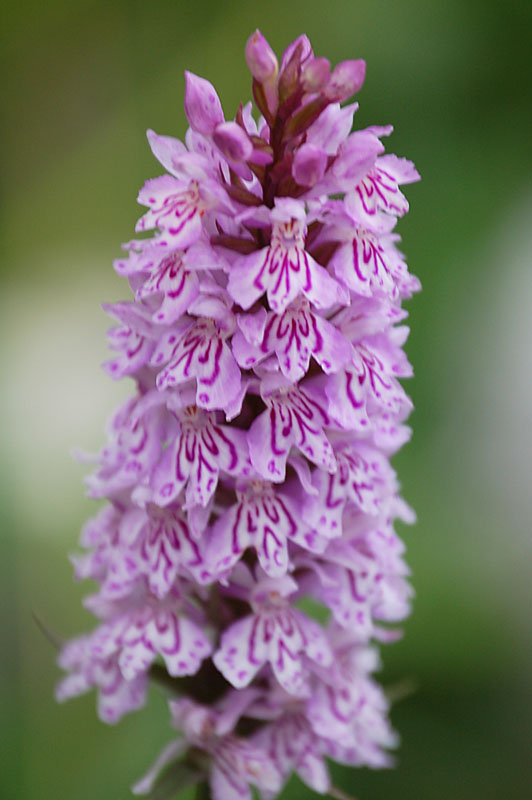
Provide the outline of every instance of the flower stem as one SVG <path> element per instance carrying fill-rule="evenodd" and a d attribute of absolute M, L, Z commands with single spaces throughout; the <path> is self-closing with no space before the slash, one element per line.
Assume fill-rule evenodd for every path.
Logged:
<path fill-rule="evenodd" d="M 347 794 L 342 790 L 335 786 L 332 786 L 328 791 L 329 795 L 336 800 L 356 800 L 355 797 Z"/>
<path fill-rule="evenodd" d="M 197 785 L 196 790 L 195 796 L 195 800 L 210 800 L 211 796 L 209 786 L 207 781 L 203 781 Z"/>

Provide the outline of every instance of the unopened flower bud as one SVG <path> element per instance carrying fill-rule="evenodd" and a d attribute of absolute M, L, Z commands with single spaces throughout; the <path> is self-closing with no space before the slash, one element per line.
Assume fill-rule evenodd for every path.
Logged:
<path fill-rule="evenodd" d="M 253 145 L 245 131 L 235 122 L 225 122 L 217 126 L 213 134 L 213 140 L 224 156 L 231 161 L 246 161 L 251 157 L 253 150 Z"/>
<path fill-rule="evenodd" d="M 249 37 L 245 50 L 245 56 L 248 67 L 254 78 L 261 83 L 265 83 L 276 77 L 278 72 L 278 61 L 276 55 L 263 35 L 258 29 Z"/>
<path fill-rule="evenodd" d="M 210 82 L 187 71 L 185 75 L 186 82 L 184 106 L 188 121 L 192 129 L 204 135 L 211 135 L 216 126 L 224 122 L 224 117 L 222 107 L 216 91 Z"/>
<path fill-rule="evenodd" d="M 309 93 L 313 93 L 321 91 L 328 83 L 330 79 L 330 63 L 328 59 L 321 57 L 316 57 L 305 63 L 302 69 L 301 79 L 304 90 Z"/>
<path fill-rule="evenodd" d="M 324 93 L 327 99 L 333 102 L 341 102 L 348 99 L 354 94 L 359 91 L 363 84 L 365 77 L 366 65 L 364 60 L 360 59 L 356 60 L 350 60 L 339 63 L 335 68 L 327 85 Z"/>
<path fill-rule="evenodd" d="M 281 61 L 281 70 L 282 72 L 298 48 L 300 51 L 299 63 L 302 63 L 313 56 L 313 50 L 310 41 L 306 35 L 302 34 L 293 41 L 286 49 L 283 54 Z"/>
<path fill-rule="evenodd" d="M 327 155 L 324 150 L 311 144 L 303 144 L 295 154 L 292 166 L 292 175 L 295 181 L 301 186 L 307 187 L 314 186 L 324 175 L 327 165 Z"/>

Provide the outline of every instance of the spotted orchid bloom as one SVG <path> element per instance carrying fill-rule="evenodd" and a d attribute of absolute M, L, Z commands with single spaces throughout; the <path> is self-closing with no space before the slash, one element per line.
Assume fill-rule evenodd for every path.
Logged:
<path fill-rule="evenodd" d="M 118 303 L 113 306 L 104 304 L 104 309 L 111 315 L 123 323 L 121 326 L 112 328 L 108 333 L 109 348 L 119 353 L 114 359 L 105 363 L 104 367 L 112 378 L 117 379 L 137 373 L 151 358 L 154 348 L 153 328 L 148 317 L 137 307 L 132 303 Z"/>
<path fill-rule="evenodd" d="M 374 296 L 388 297 L 392 300 L 399 298 L 408 298 L 421 287 L 416 278 L 408 273 L 407 266 L 403 256 L 395 244 L 401 239 L 393 231 L 396 221 L 393 216 L 387 214 L 381 222 L 382 233 L 377 234 L 347 213 L 343 208 L 335 219 L 334 213 L 325 216 L 327 223 L 338 225 L 334 235 L 339 244 L 330 262 L 336 277 L 358 296 L 370 298 Z"/>
<path fill-rule="evenodd" d="M 321 671 L 321 680 L 315 684 L 314 690 L 306 705 L 307 715 L 313 730 L 317 735 L 326 739 L 330 748 L 328 755 L 334 757 L 335 748 L 344 753 L 344 758 L 335 758 L 345 763 L 364 764 L 375 767 L 390 765 L 390 760 L 386 748 L 393 747 L 397 742 L 397 737 L 391 728 L 386 716 L 388 702 L 382 690 L 372 679 L 370 674 L 378 665 L 378 659 L 374 650 L 355 644 L 351 633 L 339 632 L 333 628 L 330 635 L 334 648 L 334 660 L 331 669 Z"/>
<path fill-rule="evenodd" d="M 140 673 L 135 679 L 125 679 L 118 663 L 117 654 L 100 655 L 92 645 L 92 637 L 86 636 L 72 640 L 64 646 L 58 661 L 60 667 L 70 673 L 59 682 L 56 688 L 56 697 L 60 702 L 84 693 L 94 687 L 98 692 L 98 715 L 105 722 L 112 724 L 116 722 L 125 714 L 140 708 L 145 704 L 148 685 L 148 677 L 146 673 Z"/>
<path fill-rule="evenodd" d="M 308 370 L 311 357 L 319 364 L 325 374 L 335 373 L 350 360 L 351 350 L 349 343 L 335 326 L 314 312 L 308 300 L 300 298 L 281 314 L 263 313 L 263 324 L 247 327 L 245 316 L 240 324 L 240 330 L 236 332 L 233 338 L 233 352 L 240 366 L 244 368 L 250 368 L 261 362 L 273 353 L 277 356 L 279 366 L 284 376 L 293 383 L 304 377 Z"/>
<path fill-rule="evenodd" d="M 207 414 L 195 406 L 188 406 L 179 415 L 179 431 L 172 442 L 167 448 L 152 473 L 152 500 L 156 505 L 166 506 L 177 498 L 181 491 L 185 488 L 185 497 L 184 508 L 190 508 L 196 505 L 206 506 L 217 488 L 220 471 L 236 476 L 245 476 L 252 473 L 245 434 L 241 430 L 217 423 L 214 414 Z"/>
<path fill-rule="evenodd" d="M 82 553 L 72 556 L 76 579 L 91 579 L 99 587 L 84 603 L 97 619 L 95 629 L 64 644 L 57 663 L 66 673 L 56 688 L 59 701 L 96 689 L 99 716 L 110 724 L 145 705 L 149 681 L 161 681 L 170 692 L 171 725 L 180 731 L 132 790 L 156 799 L 196 785 L 200 797 L 275 800 L 293 772 L 313 791 L 341 796 L 332 783 L 326 759 L 354 766 L 388 766 L 396 738 L 389 724 L 387 698 L 372 676 L 379 665 L 376 646 L 399 638 L 398 624 L 409 615 L 412 595 L 403 544 L 394 528 L 395 521 L 414 522 L 389 459 L 411 436 L 406 421 L 413 406 L 400 381 L 413 373 L 403 349 L 408 334 L 402 302 L 421 289 L 399 249 L 398 221 L 409 209 L 401 187 L 420 179 L 411 161 L 384 153 L 391 126 L 352 130 L 358 103 L 348 102 L 364 85 L 365 62 L 351 59 L 335 66 L 315 55 L 306 35 L 292 42 L 279 60 L 259 30 L 248 40 L 245 53 L 258 114 L 248 102 L 228 121 L 212 83 L 186 72 L 185 111 L 189 125 L 183 141 L 148 130 L 149 146 L 165 173 L 146 182 L 137 198 L 146 209 L 135 229 L 144 236 L 126 243 L 114 266 L 132 290 L 129 300 L 103 306 L 117 324 L 108 333 L 112 357 L 103 366 L 112 379 L 131 378 L 135 390 L 110 419 L 94 473 L 87 478 L 89 496 L 106 503 L 81 531 Z"/>
<path fill-rule="evenodd" d="M 136 232 L 142 232 L 158 228 L 174 248 L 185 249 L 199 240 L 203 232 L 202 220 L 206 213 L 215 208 L 220 207 L 227 213 L 231 213 L 233 207 L 230 199 L 220 186 L 216 176 L 217 163 L 199 153 L 189 153 L 181 142 L 170 137 L 160 137 L 152 131 L 148 131 L 148 138 L 154 155 L 170 173 L 147 181 L 138 196 L 138 202 L 150 209 L 137 221 Z"/>
<path fill-rule="evenodd" d="M 254 613 L 238 620 L 223 633 L 219 650 L 213 656 L 214 663 L 227 680 L 236 688 L 246 687 L 265 664 L 269 665 L 281 686 L 289 693 L 297 694 L 305 688 L 305 661 L 309 659 L 324 666 L 332 662 L 332 653 L 322 627 L 290 604 L 289 597 L 298 590 L 298 585 L 291 577 L 283 578 L 263 578 L 252 588 L 251 606 Z"/>
<path fill-rule="evenodd" d="M 274 376 L 268 376 L 261 382 L 261 395 L 267 409 L 253 422 L 249 430 L 248 440 L 251 462 L 260 475 L 278 483 L 285 479 L 287 459 L 293 447 L 313 463 L 321 467 L 328 472 L 336 472 L 336 461 L 332 447 L 324 431 L 326 426 L 332 425 L 326 411 L 326 403 L 312 386 L 303 387 L 287 383 L 284 379 L 279 380 Z"/>
<path fill-rule="evenodd" d="M 411 162 L 405 159 L 400 159 L 393 155 L 386 155 L 377 159 L 374 166 L 357 186 L 346 197 L 346 209 L 352 217 L 366 223 L 369 228 L 378 231 L 387 228 L 387 215 L 394 217 L 400 217 L 406 214 L 409 209 L 408 202 L 398 187 L 402 184 L 409 183 L 419 180 L 419 175 Z"/>
<path fill-rule="evenodd" d="M 371 518 L 379 513 L 383 504 L 397 487 L 394 473 L 387 460 L 377 449 L 369 447 L 364 441 L 355 439 L 351 443 L 340 443 L 336 452 L 337 470 L 333 474 L 317 469 L 313 474 L 313 481 L 318 494 L 310 498 L 304 509 L 304 518 L 312 525 L 318 528 L 322 534 L 332 539 L 342 535 L 342 522 L 346 507 L 353 507 Z"/>
<path fill-rule="evenodd" d="M 197 541 L 186 514 L 181 507 L 167 507 L 163 509 L 149 502 L 143 507 L 133 506 L 121 513 L 114 527 L 116 532 L 111 528 L 112 539 L 107 535 L 102 546 L 108 547 L 109 538 L 115 551 L 113 558 L 105 549 L 105 558 L 100 553 L 97 547 L 98 562 L 107 561 L 112 567 L 121 561 L 127 565 L 133 579 L 140 575 L 145 576 L 151 591 L 160 600 L 170 593 L 179 575 L 188 578 L 195 576 L 203 568 L 204 560 L 201 543 Z M 76 562 L 79 570 L 79 558 Z"/>
<path fill-rule="evenodd" d="M 133 242 L 127 259 L 115 260 L 115 268 L 118 274 L 129 277 L 135 292 L 135 299 L 142 301 L 152 309 L 152 319 L 156 324 L 169 325 L 175 322 L 187 311 L 189 306 L 199 294 L 199 276 L 187 257 L 185 251 L 169 248 L 166 243 L 137 251 Z"/>
<path fill-rule="evenodd" d="M 289 711 L 260 730 L 255 740 L 268 755 L 282 779 L 286 780 L 294 771 L 304 783 L 316 792 L 324 794 L 330 786 L 330 778 L 325 759 L 326 749 L 322 741 L 314 732 L 304 711 Z"/>
<path fill-rule="evenodd" d="M 172 724 L 183 732 L 183 738 L 170 743 L 150 770 L 133 788 L 134 794 L 147 794 L 154 785 L 158 772 L 169 763 L 187 747 L 197 747 L 204 755 L 204 762 L 212 795 L 214 799 L 229 797 L 241 800 L 252 800 L 251 785 L 256 787 L 262 792 L 276 794 L 281 787 L 281 777 L 263 748 L 255 746 L 250 740 L 237 736 L 231 732 L 231 723 L 237 722 L 243 703 L 232 695 L 234 709 L 229 710 L 209 708 L 187 699 L 170 702 Z M 249 704 L 249 696 L 244 695 L 245 705 Z"/>
<path fill-rule="evenodd" d="M 207 556 L 214 574 L 221 574 L 237 563 L 248 548 L 254 548 L 261 567 L 269 577 L 280 577 L 285 575 L 289 567 L 289 541 L 293 542 L 305 549 L 317 552 L 324 551 L 327 541 L 302 520 L 302 510 L 296 499 L 278 490 L 275 485 L 267 481 L 257 480 L 242 486 L 242 490 L 237 492 L 237 502 L 220 515 L 213 526 Z"/>
<path fill-rule="evenodd" d="M 380 547 L 367 535 L 358 535 L 346 542 L 342 537 L 330 543 L 322 557 L 310 560 L 305 556 L 299 556 L 296 561 L 297 568 L 306 567 L 311 570 L 310 580 L 316 595 L 330 611 L 336 623 L 349 631 L 361 641 L 366 641 L 371 638 L 382 640 L 394 633 L 380 626 L 380 622 L 399 622 L 406 618 L 410 610 L 411 588 L 407 580 L 409 571 L 399 553 L 392 559 L 384 548 Z M 377 524 L 381 530 L 386 530 L 386 520 L 380 519 Z M 345 535 L 354 535 L 346 529 Z"/>
<path fill-rule="evenodd" d="M 276 206 L 270 214 L 272 229 L 270 246 L 242 258 L 229 273 L 228 290 L 242 308 L 247 309 L 266 291 L 269 307 L 281 314 L 292 301 L 302 294 L 318 309 L 328 308 L 346 300 L 345 290 L 330 275 L 305 249 L 305 238 L 307 230 L 304 203 L 287 198 L 276 198 Z"/>
<path fill-rule="evenodd" d="M 163 420 L 157 409 L 139 413 L 141 402 L 140 398 L 130 398 L 113 415 L 108 425 L 108 443 L 102 450 L 99 458 L 100 464 L 99 469 L 87 478 L 90 496 L 97 498 L 110 497 L 123 490 L 131 490 L 148 475 L 158 461 L 162 450 Z"/>

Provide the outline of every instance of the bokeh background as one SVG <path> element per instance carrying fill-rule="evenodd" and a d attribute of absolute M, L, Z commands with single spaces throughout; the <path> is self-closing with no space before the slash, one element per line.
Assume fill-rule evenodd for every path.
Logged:
<path fill-rule="evenodd" d="M 382 681 L 416 688 L 393 708 L 393 720 L 402 737 L 396 771 L 336 770 L 336 782 L 360 800 L 524 800 L 532 796 L 531 761 L 532 728 L 531 539 L 532 280 L 531 63 L 532 6 L 521 0 L 271 0 L 267 2 L 90 0 L 3 0 L 2 158 L 3 162 L 1 294 L 2 554 L 0 561 L 2 730 L 1 800 L 127 800 L 128 789 L 170 736 L 165 698 L 154 688 L 148 708 L 110 729 L 96 719 L 93 694 L 59 707 L 53 701 L 54 650 L 31 619 L 34 612 L 59 636 L 70 636 L 93 624 L 79 603 L 88 586 L 74 585 L 67 553 L 76 548 L 80 523 L 96 509 L 82 494 L 82 469 L 69 455 L 74 444 L 95 452 L 102 445 L 104 420 L 130 388 L 112 383 L 100 370 L 108 322 L 98 304 L 126 297 L 126 288 L 110 266 L 141 212 L 134 201 L 140 184 L 160 171 L 145 142 L 145 128 L 182 137 L 185 127 L 182 105 L 185 67 L 215 82 L 229 119 L 251 92 L 242 51 L 248 35 L 259 26 L 279 53 L 302 30 L 309 34 L 316 52 L 335 61 L 363 56 L 369 65 L 356 125 L 393 122 L 396 130 L 387 147 L 416 161 L 424 182 L 407 188 L 412 214 L 399 225 L 411 270 L 421 278 L 425 290 L 409 304 L 412 333 L 407 348 L 417 376 L 407 387 L 415 402 L 413 439 L 396 461 L 406 498 L 419 512 L 418 526 L 404 530 L 417 598 L 403 641 L 385 649 Z M 282 798 L 308 798 L 313 794 L 294 780 Z"/>

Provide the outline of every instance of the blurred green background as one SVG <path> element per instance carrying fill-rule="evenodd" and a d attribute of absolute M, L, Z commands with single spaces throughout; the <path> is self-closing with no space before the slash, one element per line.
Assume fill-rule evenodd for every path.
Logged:
<path fill-rule="evenodd" d="M 67 553 L 76 549 L 79 526 L 95 509 L 83 496 L 82 469 L 68 455 L 74 444 L 95 452 L 102 444 L 104 420 L 130 387 L 112 384 L 97 367 L 104 357 L 106 320 L 99 302 L 124 298 L 128 289 L 113 273 L 111 261 L 134 232 L 137 190 L 145 179 L 160 173 L 143 136 L 147 127 L 180 137 L 184 134 L 183 69 L 188 68 L 216 83 L 228 118 L 251 93 L 242 51 L 248 35 L 259 26 L 279 53 L 300 31 L 308 32 L 317 53 L 334 61 L 363 56 L 369 66 L 356 125 L 395 123 L 388 149 L 415 160 L 424 181 L 407 189 L 412 214 L 399 227 L 412 271 L 421 278 L 425 290 L 409 304 L 412 333 L 407 348 L 417 376 L 407 387 L 415 402 L 413 440 L 396 460 L 405 496 L 419 513 L 418 526 L 404 530 L 417 598 L 403 641 L 385 649 L 382 680 L 391 685 L 406 679 L 418 688 L 393 709 L 393 722 L 403 737 L 396 771 L 336 770 L 335 782 L 361 800 L 521 800 L 532 797 L 531 764 L 532 725 L 531 540 L 529 535 L 532 429 L 532 287 L 531 62 L 532 6 L 521 0 L 344 0 L 247 3 L 118 0 L 3 0 L 2 148 L 4 171 L 2 203 L 2 458 L 1 659 L 2 725 L 0 791 L 1 800 L 127 800 L 128 788 L 170 737 L 165 699 L 154 688 L 148 708 L 110 729 L 96 719 L 93 694 L 59 707 L 53 701 L 54 651 L 32 621 L 34 611 L 59 635 L 70 636 L 92 625 L 79 603 L 88 587 L 73 584 Z M 282 796 L 287 800 L 314 796 L 295 780 Z"/>

